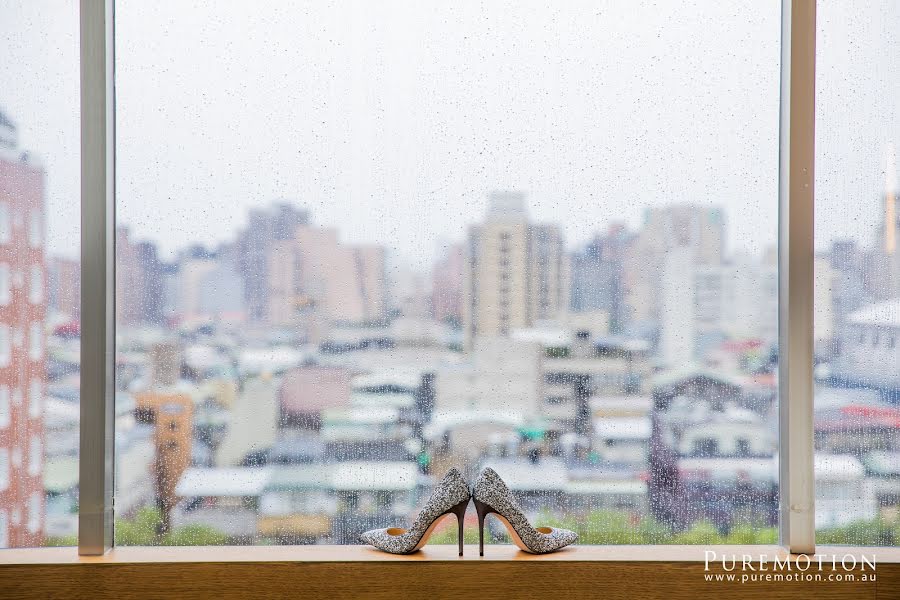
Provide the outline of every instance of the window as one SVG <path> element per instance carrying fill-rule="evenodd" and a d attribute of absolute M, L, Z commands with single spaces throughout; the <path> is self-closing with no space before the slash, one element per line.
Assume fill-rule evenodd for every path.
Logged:
<path fill-rule="evenodd" d="M 818 12 L 816 115 L 816 247 L 819 264 L 816 275 L 816 317 L 815 474 L 817 542 L 827 544 L 895 546 L 900 476 L 900 356 L 894 341 L 900 329 L 900 195 L 897 150 L 900 145 L 900 116 L 895 107 L 900 74 L 894 54 L 900 39 L 900 4 L 887 0 L 871 2 L 820 0 Z"/>
<path fill-rule="evenodd" d="M 117 199 L 116 498 L 120 543 L 350 543 L 366 527 L 401 521 L 420 505 L 439 466 L 453 459 L 471 473 L 485 466 L 522 476 L 516 490 L 528 512 L 577 529 L 586 543 L 715 543 L 730 537 L 774 542 L 779 492 L 773 416 L 777 411 L 777 249 L 778 3 L 703 4 L 695 11 L 646 3 L 595 7 L 523 5 L 507 6 L 294 5 L 274 8 L 236 6 L 225 20 L 209 6 L 180 6 L 121 4 L 117 13 Z M 820 541 L 893 544 L 891 519 L 896 517 L 898 388 L 896 384 L 897 218 L 894 124 L 892 55 L 899 13 L 893 3 L 858 5 L 822 1 L 819 54 L 816 287 L 816 521 Z M 61 276 L 77 254 L 64 200 L 77 186 L 60 166 L 77 145 L 61 126 L 20 130 L 6 114 L 67 114 L 28 93 L 0 91 L 0 242 L 14 250 L 0 289 L 0 362 L 12 390 L 9 419 L 28 427 L 0 445 L 10 519 L 6 539 L 16 545 L 55 541 L 45 526 L 43 492 L 76 498 L 78 482 L 54 477 L 78 449 L 66 441 L 77 400 L 77 282 Z M 76 47 L 72 35 L 39 26 L 54 43 L 52 53 L 14 43 L 2 79 L 42 78 Z M 28 3 L 0 28 L 9 40 L 48 16 Z M 44 385 L 54 450 L 41 448 L 45 422 L 19 418 L 28 384 L 28 415 L 41 414 Z M 603 496 L 608 473 L 633 484 L 627 499 Z M 289 518 L 262 510 L 286 493 L 291 499 Z M 188 34 L 209 21 L 220 26 L 203 42 Z M 870 112 L 877 127 L 860 126 L 847 107 Z M 24 150 L 23 139 L 51 157 L 45 166 Z M 545 388 L 550 370 L 568 375 L 556 390 Z M 885 168 L 865 170 L 874 155 L 883 154 Z M 27 284 L 29 305 L 13 301 Z M 734 30 L 722 45 L 721 23 Z"/>
<path fill-rule="evenodd" d="M 29 212 L 28 231 L 28 243 L 31 248 L 39 248 L 43 242 L 43 217 L 40 209 L 32 207 Z"/>
<path fill-rule="evenodd" d="M 10 214 L 10 207 L 8 203 L 4 201 L 0 201 L 0 244 L 9 244 L 12 238 L 12 230 Z"/>
<path fill-rule="evenodd" d="M 774 543 L 777 523 L 774 431 L 777 299 L 772 280 L 777 239 L 780 8 L 774 1 L 723 6 L 708 1 L 687 12 L 676 4 L 624 3 L 584 6 L 548 3 L 324 3 L 232 6 L 225 17 L 211 5 L 119 3 L 116 12 L 117 204 L 117 462 L 128 453 L 154 456 L 154 461 L 120 461 L 116 506 L 123 523 L 154 522 L 165 535 L 123 539 L 119 543 L 355 543 L 363 528 L 402 522 L 426 500 L 428 485 L 453 459 L 471 475 L 484 466 L 523 475 L 517 491 L 533 515 L 577 528 L 585 543 L 715 542 L 736 531 Z M 274 494 L 329 498 L 329 502 L 298 502 L 290 515 L 261 512 Z M 732 493 L 742 472 L 753 473 L 750 508 Z M 735 456 L 735 428 L 740 428 L 753 455 Z M 628 498 L 611 497 L 610 477 L 627 481 Z M 189 33 L 210 21 L 221 25 L 209 40 Z M 725 21 L 735 31 L 726 45 L 716 33 Z M 719 451 L 741 464 L 725 472 Z M 549 390 L 547 374 L 567 374 Z M 698 444 L 678 444 L 682 433 Z"/>
<path fill-rule="evenodd" d="M 28 346 L 28 354 L 30 359 L 35 361 L 40 360 L 43 356 L 43 337 L 42 324 L 36 321 L 31 323 L 29 327 Z"/>
<path fill-rule="evenodd" d="M 11 285 L 11 281 L 9 265 L 5 263 L 0 263 L 0 305 L 5 306 L 10 303 L 12 294 Z"/>
<path fill-rule="evenodd" d="M 0 491 L 8 489 L 10 482 L 10 454 L 8 448 L 0 448 Z"/>
<path fill-rule="evenodd" d="M 0 548 L 75 544 L 78 523 L 79 383 L 79 269 L 70 267 L 80 254 L 80 199 L 79 7 L 79 2 L 54 3 L 13 0 L 0 3 L 0 120 L 0 378 L 0 490 Z M 52 504 L 44 506 L 44 494 L 54 497 Z M 55 270 L 52 282 L 47 276 Z"/>
<path fill-rule="evenodd" d="M 41 529 L 42 511 L 43 500 L 41 492 L 35 491 L 29 497 L 27 509 L 27 529 L 29 533 L 34 534 L 39 533 Z"/>
<path fill-rule="evenodd" d="M 28 474 L 33 476 L 41 474 L 43 459 L 41 439 L 35 436 L 30 439 L 28 457 Z"/>
<path fill-rule="evenodd" d="M 0 386 L 0 429 L 4 428 L 9 426 L 11 421 L 11 412 L 9 388 L 6 386 Z"/>
<path fill-rule="evenodd" d="M 11 360 L 11 350 L 10 327 L 6 324 L 0 323 L 0 367 L 5 367 L 9 365 Z"/>
<path fill-rule="evenodd" d="M 28 391 L 29 411 L 29 415 L 33 420 L 41 417 L 43 410 L 43 401 L 42 382 L 40 378 L 34 377 L 30 382 Z M 0 397 L 2 397 L 2 390 L 0 390 Z"/>
<path fill-rule="evenodd" d="M 707 438 L 696 440 L 693 442 L 692 456 L 698 456 L 702 457 L 704 456 L 713 457 L 719 454 L 718 440 Z"/>
<path fill-rule="evenodd" d="M 43 300 L 43 273 L 41 267 L 38 265 L 32 265 L 30 270 L 29 289 L 29 302 L 32 304 L 40 304 Z"/>

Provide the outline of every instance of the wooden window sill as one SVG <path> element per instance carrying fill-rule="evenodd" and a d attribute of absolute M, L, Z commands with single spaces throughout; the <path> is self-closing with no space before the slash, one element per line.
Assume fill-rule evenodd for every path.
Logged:
<path fill-rule="evenodd" d="M 706 549 L 729 555 L 749 555 L 756 564 L 762 555 L 768 563 L 788 557 L 782 547 L 769 546 L 582 546 L 547 555 L 529 555 L 509 545 L 490 545 L 482 559 L 476 546 L 466 546 L 464 558 L 457 555 L 457 546 L 428 546 L 417 554 L 402 556 L 386 554 L 364 546 L 162 547 L 119 547 L 103 556 L 79 557 L 75 548 L 49 548 L 0 550 L 0 598 L 149 598 L 255 598 L 284 597 L 299 598 L 362 597 L 383 598 L 416 597 L 560 598 L 565 597 L 603 598 L 607 600 L 658 597 L 695 600 L 699 597 L 784 599 L 829 598 L 879 600 L 900 599 L 900 548 L 819 547 L 819 554 L 843 556 L 849 553 L 875 555 L 877 580 L 868 582 L 737 582 L 710 581 L 706 576 L 725 573 L 720 562 L 711 564 L 708 572 L 704 562 Z"/>
<path fill-rule="evenodd" d="M 75 547 L 10 549 L 0 551 L 0 564 L 137 564 L 141 563 L 270 562 L 394 562 L 461 561 L 634 562 L 705 562 L 705 550 L 714 550 L 720 555 L 749 555 L 755 563 L 763 556 L 770 562 L 785 559 L 789 554 L 780 546 L 741 545 L 701 546 L 669 545 L 637 546 L 574 546 L 548 555 L 534 555 L 522 552 L 512 545 L 488 545 L 483 558 L 478 555 L 478 546 L 465 546 L 464 556 L 459 558 L 456 545 L 430 545 L 411 555 L 395 555 L 384 553 L 367 546 L 305 545 L 301 546 L 118 547 L 102 556 L 79 556 Z M 874 556 L 878 564 L 900 563 L 900 548 L 880 547 L 819 546 L 818 554 L 843 556 L 847 554 Z"/>

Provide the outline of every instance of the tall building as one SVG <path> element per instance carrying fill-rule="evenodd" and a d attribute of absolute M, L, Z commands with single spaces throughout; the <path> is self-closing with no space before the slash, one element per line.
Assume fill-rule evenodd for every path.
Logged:
<path fill-rule="evenodd" d="M 617 332 L 622 328 L 625 318 L 625 308 L 623 288 L 623 260 L 630 236 L 622 225 L 615 225 L 604 235 L 598 235 L 581 249 L 571 255 L 571 280 L 570 309 L 577 313 L 603 311 L 608 315 L 610 331 Z"/>
<path fill-rule="evenodd" d="M 740 256 L 729 262 L 716 265 L 705 265 L 696 260 L 695 248 L 677 246 L 665 254 L 660 289 L 659 358 L 662 365 L 673 368 L 694 362 L 703 363 L 724 340 L 745 341 L 751 340 L 771 344 L 777 342 L 777 266 L 776 262 Z M 817 323 L 822 324 L 821 333 L 825 333 L 827 320 L 830 314 L 826 306 L 821 306 L 817 313 Z"/>
<path fill-rule="evenodd" d="M 124 326 L 140 323 L 141 319 L 141 304 L 144 296 L 142 270 L 136 245 L 132 240 L 128 227 L 119 225 L 116 229 L 116 299 L 115 308 L 117 325 Z"/>
<path fill-rule="evenodd" d="M 199 323 L 213 321 L 242 322 L 245 318 L 244 304 L 245 300 L 244 287 L 245 280 L 235 268 L 234 247 L 227 245 L 223 245 L 214 251 L 198 246 L 191 247 L 179 255 L 177 262 L 176 314 L 180 320 L 190 323 Z"/>
<path fill-rule="evenodd" d="M 43 542 L 45 505 L 43 488 L 44 448 L 43 408 L 45 393 L 45 319 L 47 306 L 45 252 L 45 199 L 43 169 L 18 148 L 16 127 L 0 111 L 0 547 L 40 546 Z"/>
<path fill-rule="evenodd" d="M 873 282 L 876 297 L 883 299 L 900 297 L 900 193 L 898 193 L 895 153 L 893 146 L 889 145 L 886 152 L 885 184 L 883 197 L 882 218 L 879 238 L 880 244 L 875 253 L 875 259 L 878 275 Z"/>
<path fill-rule="evenodd" d="M 270 259 L 273 247 L 280 241 L 294 239 L 297 226 L 309 223 L 308 211 L 296 208 L 288 203 L 280 203 L 264 209 L 257 209 L 250 212 L 248 225 L 239 237 L 237 247 L 237 268 L 244 280 L 245 305 L 248 320 L 256 322 L 269 320 L 270 302 L 270 282 L 269 277 Z"/>
<path fill-rule="evenodd" d="M 385 252 L 382 247 L 374 245 L 353 245 L 340 242 L 336 229 L 300 225 L 295 228 L 293 237 L 274 242 L 270 248 L 266 272 L 268 305 L 267 313 L 269 323 L 276 325 L 304 324 L 310 318 L 325 323 L 364 323 L 382 321 L 386 315 L 387 294 Z"/>
<path fill-rule="evenodd" d="M 470 227 L 466 251 L 467 261 L 464 278 L 463 322 L 466 348 L 471 350 L 477 337 L 507 337 L 512 329 L 530 327 L 538 320 L 558 318 L 567 305 L 566 279 L 562 233 L 557 225 L 534 224 L 529 221 L 525 203 L 525 195 L 520 192 L 493 192 L 490 197 L 489 208 L 484 223 Z"/>
<path fill-rule="evenodd" d="M 195 322 L 205 320 L 207 315 L 204 311 L 203 302 L 203 290 L 204 284 L 215 270 L 217 265 L 214 253 L 199 245 L 191 247 L 179 254 L 178 261 L 178 283 L 179 293 L 177 314 L 180 320 L 187 322 Z"/>
<path fill-rule="evenodd" d="M 391 291 L 389 311 L 392 316 L 405 317 L 420 320 L 426 319 L 429 315 L 430 296 L 426 276 L 407 265 L 398 264 L 391 269 L 388 284 Z"/>
<path fill-rule="evenodd" d="M 693 272 L 694 262 L 693 254 L 689 248 L 679 248 L 668 253 L 665 257 L 660 289 L 660 312 L 662 320 L 660 327 L 659 356 L 665 366 L 673 368 L 692 361 L 695 355 L 697 332 L 695 325 L 697 320 L 696 285 L 696 278 Z"/>
<path fill-rule="evenodd" d="M 432 274 L 430 302 L 432 315 L 435 320 L 441 322 L 461 323 L 462 319 L 463 285 L 465 262 L 465 252 L 463 244 L 453 244 L 448 246 L 445 253 L 432 270 Z"/>
<path fill-rule="evenodd" d="M 163 266 L 155 244 L 148 241 L 141 241 L 135 245 L 135 255 L 138 262 L 143 280 L 142 287 L 145 296 L 141 297 L 139 318 L 143 323 L 158 324 L 162 322 L 164 313 L 163 272 Z"/>
<path fill-rule="evenodd" d="M 847 320 L 850 315 L 873 299 L 870 287 L 871 282 L 878 278 L 869 268 L 872 261 L 854 240 L 836 240 L 832 244 L 828 257 L 833 286 L 830 288 L 835 340 L 840 344 L 840 340 L 847 338 L 850 332 Z M 817 280 L 817 287 L 821 286 L 821 281 Z"/>
<path fill-rule="evenodd" d="M 721 209 L 685 204 L 675 204 L 651 208 L 646 211 L 643 226 L 629 244 L 624 257 L 623 283 L 625 303 L 624 311 L 629 325 L 635 328 L 658 327 L 661 319 L 661 291 L 667 253 L 678 248 L 689 248 L 694 260 L 700 265 L 717 266 L 721 261 L 723 252 L 724 226 L 724 217 Z"/>
<path fill-rule="evenodd" d="M 158 257 L 156 246 L 151 242 L 133 240 L 127 226 L 118 226 L 116 233 L 116 317 L 118 325 L 159 324 L 163 318 L 163 290 L 162 265 Z"/>

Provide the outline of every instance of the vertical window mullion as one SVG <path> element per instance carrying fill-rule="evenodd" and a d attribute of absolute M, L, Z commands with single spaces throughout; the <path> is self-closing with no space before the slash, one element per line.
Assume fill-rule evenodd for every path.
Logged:
<path fill-rule="evenodd" d="M 813 553 L 815 548 L 813 433 L 813 399 L 814 197 L 814 165 L 816 0 L 782 0 L 782 43 L 779 193 L 779 476 L 780 542 L 793 553 Z"/>
<path fill-rule="evenodd" d="M 82 216 L 81 259 L 81 363 L 79 497 L 79 553 L 85 555 L 103 554 L 113 543 L 114 409 L 115 325 L 115 255 L 114 248 L 115 164 L 113 0 L 80 0 L 81 157 L 81 210 Z"/>

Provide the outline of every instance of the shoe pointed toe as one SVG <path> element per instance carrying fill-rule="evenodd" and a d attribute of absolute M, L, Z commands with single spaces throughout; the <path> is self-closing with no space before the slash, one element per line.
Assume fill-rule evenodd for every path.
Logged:
<path fill-rule="evenodd" d="M 539 554 L 554 552 L 574 543 L 578 539 L 578 535 L 574 532 L 570 530 L 558 528 L 551 528 L 550 533 L 543 533 L 539 539 L 535 540 L 535 546 L 532 551 Z"/>
<path fill-rule="evenodd" d="M 374 540 L 374 536 L 375 530 L 370 530 L 360 534 L 359 538 L 362 543 L 370 545 L 375 545 Z"/>
<path fill-rule="evenodd" d="M 559 548 L 565 547 L 575 543 L 578 538 L 578 534 L 570 530 L 560 529 L 559 532 L 560 545 Z"/>

